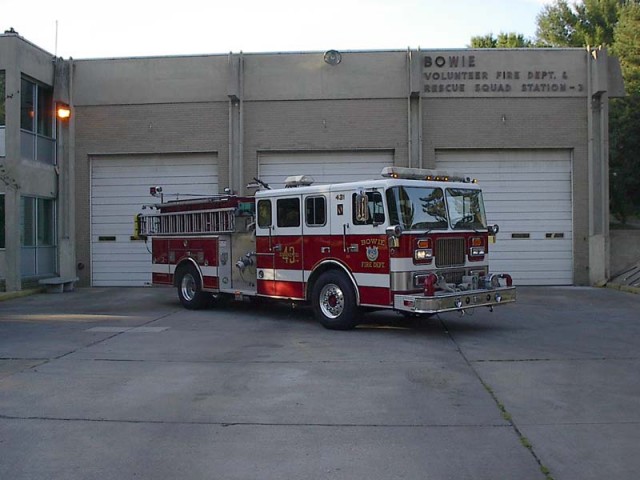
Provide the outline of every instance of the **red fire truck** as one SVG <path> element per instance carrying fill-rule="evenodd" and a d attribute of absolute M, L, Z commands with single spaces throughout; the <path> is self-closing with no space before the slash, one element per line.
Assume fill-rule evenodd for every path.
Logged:
<path fill-rule="evenodd" d="M 288 177 L 285 188 L 273 189 L 256 179 L 261 188 L 252 196 L 221 195 L 155 203 L 152 212 L 138 215 L 136 225 L 139 234 L 152 240 L 152 284 L 177 287 L 180 302 L 188 309 L 203 308 L 220 296 L 272 298 L 295 302 L 310 302 L 320 324 L 331 329 L 350 329 L 358 324 L 360 312 L 370 309 L 390 309 L 409 315 L 424 315 L 500 305 L 516 301 L 516 292 L 509 274 L 490 272 L 488 262 L 490 244 L 498 230 L 497 225 L 487 226 L 481 188 L 467 177 L 430 170 L 386 166 L 380 179 L 337 184 L 315 185 L 309 176 Z M 151 192 L 158 196 L 161 189 L 153 187 Z"/>

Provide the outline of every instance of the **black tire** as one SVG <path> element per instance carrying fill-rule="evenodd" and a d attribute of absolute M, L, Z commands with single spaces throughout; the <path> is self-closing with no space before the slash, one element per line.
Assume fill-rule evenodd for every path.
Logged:
<path fill-rule="evenodd" d="M 179 276 L 177 280 L 177 288 L 180 301 L 185 308 L 191 310 L 197 310 L 205 308 L 210 305 L 212 299 L 211 295 L 202 291 L 202 286 L 199 273 L 193 265 L 189 265 L 180 270 Z"/>
<path fill-rule="evenodd" d="M 352 329 L 358 324 L 359 318 L 359 310 L 356 303 L 356 297 L 353 285 L 345 274 L 333 270 L 322 273 L 313 286 L 312 295 L 312 305 L 315 317 L 325 328 L 335 330 L 347 330 Z"/>

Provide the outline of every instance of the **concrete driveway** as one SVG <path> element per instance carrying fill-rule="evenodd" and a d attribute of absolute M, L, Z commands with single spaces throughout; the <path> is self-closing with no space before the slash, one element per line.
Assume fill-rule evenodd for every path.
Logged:
<path fill-rule="evenodd" d="M 61 294 L 41 294 L 0 303 L 0 479 L 365 479 L 546 480 L 637 479 L 640 465 L 640 296 L 615 290 L 583 288 L 520 288 L 518 304 L 464 316 L 448 314 L 422 322 L 407 321 L 395 314 L 381 312 L 367 316 L 367 324 L 351 332 L 327 331 L 313 321 L 310 310 L 268 305 L 234 304 L 196 313 L 182 309 L 173 290 L 157 289 L 96 288 Z"/>

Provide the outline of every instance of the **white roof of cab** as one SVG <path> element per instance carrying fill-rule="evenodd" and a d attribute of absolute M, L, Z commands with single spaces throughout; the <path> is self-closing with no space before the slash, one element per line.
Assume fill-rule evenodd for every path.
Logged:
<path fill-rule="evenodd" d="M 290 188 L 284 188 L 267 190 L 267 189 L 256 191 L 256 198 L 283 196 L 304 195 L 337 192 L 353 191 L 375 189 L 384 189 L 396 186 L 433 188 L 459 188 L 473 190 L 481 190 L 481 188 L 477 183 L 434 181 L 401 179 L 389 178 L 383 178 L 384 179 L 367 180 L 343 183 L 323 184 L 316 184 L 309 186 L 305 186 Z"/>

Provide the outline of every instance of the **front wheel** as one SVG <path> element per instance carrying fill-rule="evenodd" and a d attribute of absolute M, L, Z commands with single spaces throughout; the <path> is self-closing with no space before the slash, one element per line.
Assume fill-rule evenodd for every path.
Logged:
<path fill-rule="evenodd" d="M 315 316 L 322 325 L 328 329 L 339 330 L 346 330 L 354 328 L 357 324 L 359 319 L 359 315 L 354 287 L 347 277 L 343 273 L 335 271 L 327 271 L 321 275 L 315 283 L 312 292 L 312 304 Z"/>
<path fill-rule="evenodd" d="M 211 298 L 210 295 L 202 291 L 202 287 L 200 277 L 195 267 L 190 265 L 183 269 L 182 270 L 177 282 L 178 288 L 178 295 L 181 302 L 184 307 L 191 310 L 195 310 L 205 308 L 209 303 Z"/>

